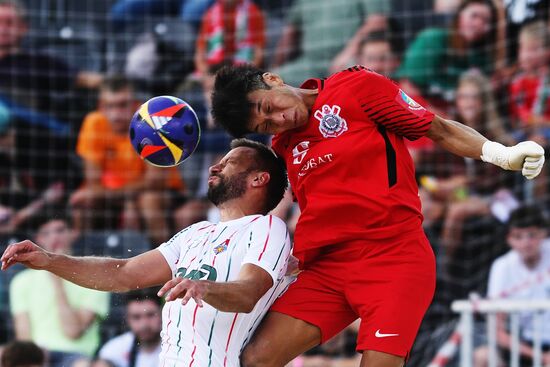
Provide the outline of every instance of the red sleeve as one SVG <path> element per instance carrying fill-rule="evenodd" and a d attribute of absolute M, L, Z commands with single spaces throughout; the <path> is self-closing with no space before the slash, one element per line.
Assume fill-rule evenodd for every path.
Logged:
<path fill-rule="evenodd" d="M 362 67 L 357 67 L 361 70 L 355 73 L 360 80 L 356 85 L 356 94 L 358 101 L 366 116 L 375 123 L 383 126 L 388 130 L 397 134 L 405 137 L 410 140 L 415 140 L 425 135 L 430 128 L 434 114 L 408 96 L 405 92 L 401 90 L 397 84 L 385 77 Z"/>

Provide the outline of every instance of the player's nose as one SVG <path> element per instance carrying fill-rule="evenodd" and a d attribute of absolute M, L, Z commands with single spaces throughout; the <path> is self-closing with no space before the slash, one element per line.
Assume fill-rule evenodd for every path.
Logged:
<path fill-rule="evenodd" d="M 220 171 L 220 164 L 218 163 L 219 164 L 215 164 L 209 167 L 209 171 L 210 175 L 212 175 Z"/>

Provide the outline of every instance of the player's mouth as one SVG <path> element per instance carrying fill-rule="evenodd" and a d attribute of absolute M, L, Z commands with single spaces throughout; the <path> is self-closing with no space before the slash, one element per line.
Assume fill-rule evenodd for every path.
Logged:
<path fill-rule="evenodd" d="M 212 184 L 216 178 L 220 178 L 218 176 L 212 175 L 211 177 L 210 175 L 207 182 L 210 186 L 211 182 Z"/>

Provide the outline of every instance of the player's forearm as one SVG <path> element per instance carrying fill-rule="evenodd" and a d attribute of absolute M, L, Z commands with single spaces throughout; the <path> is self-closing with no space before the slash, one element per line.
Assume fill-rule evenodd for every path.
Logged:
<path fill-rule="evenodd" d="M 131 279 L 125 275 L 124 266 L 128 260 L 124 259 L 119 259 L 99 257 L 76 257 L 64 255 L 51 254 L 50 262 L 45 269 L 57 275 L 62 278 L 72 282 L 83 287 L 98 290 L 105 291 L 124 292 L 133 289 Z"/>
<path fill-rule="evenodd" d="M 428 132 L 427 136 L 442 147 L 454 154 L 464 157 L 479 159 L 482 154 L 482 148 L 487 139 L 475 130 L 458 122 L 441 118 L 436 116 L 432 122 L 432 126 Z"/>
<path fill-rule="evenodd" d="M 204 301 L 220 311 L 227 312 L 237 312 L 248 313 L 252 311 L 258 301 L 263 295 L 265 291 L 254 289 L 247 283 L 238 281 L 230 282 L 219 282 L 203 281 L 209 283 L 208 291 L 204 298 Z"/>

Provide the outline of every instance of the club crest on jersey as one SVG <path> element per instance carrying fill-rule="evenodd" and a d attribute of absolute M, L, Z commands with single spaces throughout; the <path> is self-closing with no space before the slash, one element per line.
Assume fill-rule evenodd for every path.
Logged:
<path fill-rule="evenodd" d="M 320 121 L 319 129 L 324 138 L 334 138 L 339 136 L 343 133 L 348 130 L 346 120 L 339 116 L 341 109 L 339 106 L 336 105 L 330 106 L 324 104 L 320 110 L 315 111 L 314 117 Z"/>
<path fill-rule="evenodd" d="M 227 250 L 227 243 L 225 242 L 223 243 L 218 245 L 214 247 L 213 251 L 215 252 L 213 253 L 217 255 Z"/>

